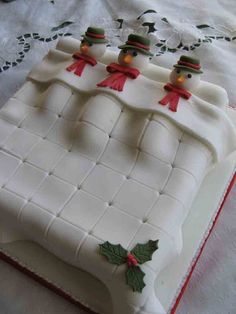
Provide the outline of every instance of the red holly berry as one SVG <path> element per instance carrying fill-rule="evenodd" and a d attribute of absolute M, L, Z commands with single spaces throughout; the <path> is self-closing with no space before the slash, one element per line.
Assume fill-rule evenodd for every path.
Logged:
<path fill-rule="evenodd" d="M 135 266 L 137 266 L 138 262 L 134 255 L 133 255 L 130 253 L 128 253 L 127 256 L 127 263 L 128 267 Z"/>

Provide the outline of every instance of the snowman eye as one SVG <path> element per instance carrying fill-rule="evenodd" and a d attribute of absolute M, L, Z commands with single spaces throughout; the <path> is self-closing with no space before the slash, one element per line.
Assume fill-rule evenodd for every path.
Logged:
<path fill-rule="evenodd" d="M 190 78 L 193 76 L 190 74 L 187 75 L 189 79 Z"/>
<path fill-rule="evenodd" d="M 127 53 L 127 49 L 123 49 L 123 53 L 126 54 Z"/>
<path fill-rule="evenodd" d="M 177 73 L 179 74 L 181 71 L 180 69 L 177 69 L 176 72 Z"/>
<path fill-rule="evenodd" d="M 86 41 L 83 40 L 81 40 L 81 44 L 82 44 Z"/>
<path fill-rule="evenodd" d="M 90 46 L 94 45 L 92 43 L 88 43 L 89 47 Z"/>
<path fill-rule="evenodd" d="M 138 54 L 135 50 L 132 54 L 135 58 Z"/>

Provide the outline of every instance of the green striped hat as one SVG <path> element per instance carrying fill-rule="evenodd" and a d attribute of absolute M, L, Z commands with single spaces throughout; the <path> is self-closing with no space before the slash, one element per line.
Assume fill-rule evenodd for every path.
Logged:
<path fill-rule="evenodd" d="M 105 32 L 103 28 L 93 27 L 91 26 L 87 28 L 87 30 L 83 36 L 83 39 L 88 42 L 91 43 L 107 43 L 108 41 L 105 36 Z"/>
<path fill-rule="evenodd" d="M 177 63 L 177 64 L 174 65 L 175 68 L 181 68 L 179 69 L 187 70 L 193 73 L 196 73 L 200 74 L 204 72 L 201 69 L 200 61 L 197 59 L 187 56 L 182 55 Z"/>
<path fill-rule="evenodd" d="M 153 56 L 153 55 L 150 51 L 150 40 L 147 38 L 140 35 L 134 34 L 130 34 L 128 37 L 128 39 L 125 44 L 122 45 L 117 48 L 122 49 L 135 49 L 147 55 Z"/>

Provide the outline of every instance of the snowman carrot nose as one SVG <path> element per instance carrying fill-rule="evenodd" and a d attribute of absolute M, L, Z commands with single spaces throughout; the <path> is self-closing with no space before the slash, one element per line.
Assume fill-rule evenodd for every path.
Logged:
<path fill-rule="evenodd" d="M 128 54 L 123 57 L 123 61 L 127 64 L 130 64 L 131 63 L 133 58 L 132 55 Z"/>
<path fill-rule="evenodd" d="M 179 83 L 184 83 L 186 79 L 185 76 L 181 75 L 177 77 L 176 82 Z"/>
<path fill-rule="evenodd" d="M 89 46 L 86 44 L 82 44 L 80 48 L 81 52 L 83 53 L 87 53 L 89 49 Z"/>

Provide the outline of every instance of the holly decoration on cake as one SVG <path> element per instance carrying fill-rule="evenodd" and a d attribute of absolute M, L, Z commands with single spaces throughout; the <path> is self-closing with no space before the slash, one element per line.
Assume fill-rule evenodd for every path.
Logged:
<path fill-rule="evenodd" d="M 126 43 L 118 47 L 121 51 L 118 57 L 118 63 L 113 62 L 109 64 L 106 69 L 111 74 L 101 82 L 96 85 L 99 87 L 108 87 L 119 92 L 123 91 L 124 86 L 128 78 L 133 80 L 137 78 L 142 71 L 148 66 L 150 56 L 153 54 L 150 51 L 150 41 L 148 38 L 135 34 L 130 34 Z"/>
<path fill-rule="evenodd" d="M 97 64 L 97 60 L 99 60 L 104 54 L 106 50 L 106 45 L 108 41 L 105 36 L 105 32 L 103 28 L 93 27 L 88 27 L 87 31 L 85 33 L 82 37 L 84 38 L 81 40 L 80 51 L 77 52 L 73 54 L 73 57 L 76 61 L 66 68 L 68 72 L 74 72 L 75 75 L 80 76 L 81 76 L 86 65 L 94 66 Z"/>
<path fill-rule="evenodd" d="M 203 73 L 201 69 L 200 62 L 199 60 L 188 56 L 181 56 L 178 62 L 174 65 L 174 69 L 172 71 L 170 75 L 170 83 L 165 84 L 163 88 L 167 91 L 167 95 L 160 100 L 159 103 L 164 106 L 168 104 L 171 111 L 176 112 L 178 107 L 180 97 L 181 97 L 187 100 L 192 96 L 191 92 L 199 86 L 200 80 L 200 74 Z"/>
<path fill-rule="evenodd" d="M 153 253 L 158 249 L 158 240 L 153 241 L 149 240 L 146 244 L 137 244 L 130 252 L 125 249 L 119 244 L 112 244 L 107 241 L 104 243 L 99 245 L 100 247 L 100 254 L 106 257 L 108 261 L 112 264 L 118 265 L 127 264 L 126 277 L 126 283 L 132 288 L 134 292 L 141 292 L 145 286 L 144 280 L 145 274 L 141 269 L 139 265 L 141 265 L 146 262 L 151 261 Z"/>

